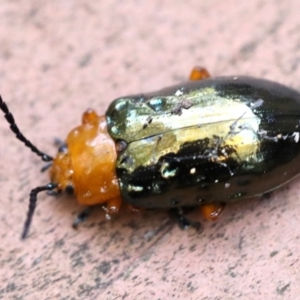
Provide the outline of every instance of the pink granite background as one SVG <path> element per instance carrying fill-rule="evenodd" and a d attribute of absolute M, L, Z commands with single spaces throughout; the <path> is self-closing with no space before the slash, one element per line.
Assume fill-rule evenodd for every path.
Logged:
<path fill-rule="evenodd" d="M 43 150 L 54 155 L 53 138 L 58 137 L 64 138 L 70 129 L 79 123 L 82 112 L 89 107 L 96 108 L 102 114 L 113 99 L 126 94 L 150 91 L 185 80 L 194 65 L 206 66 L 213 76 L 240 74 L 263 77 L 281 82 L 300 90 L 300 2 L 296 0 L 281 1 L 201 0 L 174 1 L 170 0 L 140 1 L 136 0 L 76 1 L 66 0 L 40 1 L 2 0 L 0 4 L 0 92 L 8 103 L 24 133 Z M 196 211 L 193 216 L 202 220 L 206 231 L 200 236 L 192 230 L 184 232 L 170 221 L 166 212 L 148 212 L 141 215 L 120 214 L 113 222 L 106 222 L 101 208 L 96 209 L 90 219 L 76 231 L 70 227 L 74 217 L 81 209 L 72 198 L 62 196 L 56 199 L 41 193 L 30 236 L 24 243 L 19 240 L 28 205 L 28 194 L 30 189 L 48 181 L 47 175 L 39 172 L 43 163 L 12 136 L 4 119 L 0 119 L 0 238 L 0 299 L 199 299 L 203 300 L 236 299 L 299 299 L 300 291 L 300 192 L 300 180 L 296 180 L 275 193 L 267 200 L 255 200 L 228 205 L 217 223 L 206 223 Z"/>

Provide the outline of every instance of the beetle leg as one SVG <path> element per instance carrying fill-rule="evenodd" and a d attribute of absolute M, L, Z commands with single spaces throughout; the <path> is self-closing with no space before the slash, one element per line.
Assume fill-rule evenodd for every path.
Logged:
<path fill-rule="evenodd" d="M 58 138 L 54 138 L 54 146 L 58 148 L 64 145 L 66 145 L 66 144 L 62 139 Z"/>
<path fill-rule="evenodd" d="M 50 163 L 47 163 L 42 167 L 40 171 L 43 172 L 44 172 L 49 169 L 52 165 L 52 162 L 48 162 Z"/>
<path fill-rule="evenodd" d="M 77 229 L 79 224 L 85 221 L 86 221 L 86 220 L 89 216 L 91 211 L 91 207 L 88 207 L 83 210 L 83 211 L 78 214 L 72 225 L 73 228 L 76 229 Z"/>
<path fill-rule="evenodd" d="M 181 229 L 189 229 L 187 228 L 191 227 L 195 228 L 198 231 L 203 231 L 201 230 L 202 228 L 201 223 L 196 221 L 191 220 L 185 216 L 185 211 L 180 207 L 176 208 L 171 210 L 172 215 L 177 219 L 178 224 Z"/>
<path fill-rule="evenodd" d="M 267 192 L 262 195 L 262 200 L 266 200 L 271 198 L 270 197 L 272 196 L 273 191 L 269 191 L 271 192 Z"/>
<path fill-rule="evenodd" d="M 197 66 L 192 69 L 192 70 L 189 77 L 189 80 L 201 80 L 206 79 L 210 77 L 211 77 L 209 73 L 206 69 L 202 67 Z"/>
<path fill-rule="evenodd" d="M 110 219 L 110 215 L 118 213 L 119 210 L 122 203 L 122 199 L 120 198 L 114 198 L 108 201 L 106 206 L 103 206 L 104 211 L 105 209 L 107 219 Z M 73 228 L 77 229 L 78 225 L 86 220 L 89 216 L 91 212 L 91 208 L 90 206 L 86 208 L 85 208 L 82 212 L 78 214 L 72 225 Z"/>
<path fill-rule="evenodd" d="M 106 201 L 106 205 L 102 207 L 103 209 L 106 213 L 106 219 L 110 219 L 112 214 L 117 214 L 119 211 L 120 207 L 122 203 L 122 199 L 119 197 L 111 199 L 107 202 Z"/>
<path fill-rule="evenodd" d="M 222 212 L 225 206 L 225 204 L 224 203 L 220 203 L 216 204 L 214 203 L 212 204 L 202 205 L 200 208 L 203 215 L 206 219 L 210 221 L 214 221 L 218 219 L 219 216 Z"/>

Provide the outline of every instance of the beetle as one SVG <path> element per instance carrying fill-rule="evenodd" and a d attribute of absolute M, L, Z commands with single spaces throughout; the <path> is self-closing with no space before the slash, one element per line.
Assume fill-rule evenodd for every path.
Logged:
<path fill-rule="evenodd" d="M 226 203 L 262 195 L 276 189 L 300 174 L 300 148 L 299 135 L 300 113 L 300 93 L 277 82 L 242 76 L 235 76 L 211 78 L 206 69 L 195 67 L 190 76 L 190 81 L 160 90 L 152 93 L 121 97 L 112 102 L 104 116 L 100 116 L 93 110 L 88 110 L 83 114 L 82 123 L 70 132 L 65 141 L 60 144 L 57 155 L 53 158 L 38 149 L 22 134 L 5 102 L 0 97 L 0 107 L 17 138 L 44 161 L 48 163 L 44 169 L 49 168 L 50 183 L 33 189 L 30 193 L 29 208 L 22 235 L 23 239 L 27 237 L 36 206 L 38 193 L 45 191 L 65 192 L 75 195 L 79 203 L 89 207 L 98 204 L 103 205 L 107 218 L 118 212 L 123 202 L 132 208 L 162 208 L 175 210 L 179 223 L 183 227 L 193 226 L 198 227 L 200 223 L 191 221 L 184 215 L 183 207 L 200 207 L 205 217 L 211 220 L 216 220 Z M 85 216 L 83 212 L 74 224 L 75 226 Z"/>

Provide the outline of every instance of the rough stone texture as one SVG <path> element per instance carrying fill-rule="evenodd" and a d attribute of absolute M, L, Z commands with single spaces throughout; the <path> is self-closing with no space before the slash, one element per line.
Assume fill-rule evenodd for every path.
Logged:
<path fill-rule="evenodd" d="M 35 144 L 50 154 L 54 154 L 53 138 L 65 136 L 71 128 L 79 123 L 82 112 L 90 106 L 103 113 L 111 100 L 125 94 L 150 91 L 185 80 L 194 65 L 205 65 L 214 76 L 244 74 L 276 80 L 300 90 L 300 36 L 299 1 L 223 0 L 202 1 L 196 0 L 177 1 L 167 0 L 139 1 L 135 0 L 77 1 L 66 0 L 40 1 L 2 0 L 0 6 L 0 90 L 23 131 Z M 4 119 L 0 121 L 0 186 L 1 190 L 0 235 L 0 299 L 200 299 L 204 300 L 231 299 L 298 299 L 300 292 L 299 279 L 300 232 L 299 179 L 292 182 L 266 200 L 259 199 L 228 205 L 219 221 L 215 223 L 205 222 L 197 211 L 192 216 L 203 221 L 205 232 L 199 236 L 192 230 L 184 232 L 170 221 L 166 212 L 149 212 L 139 215 L 121 214 L 111 222 L 106 222 L 101 208 L 95 209 L 91 218 L 76 231 L 70 226 L 76 213 L 82 209 L 73 199 L 62 195 L 57 199 L 40 193 L 38 209 L 32 225 L 30 237 L 22 243 L 19 239 L 28 206 L 28 194 L 31 188 L 48 182 L 47 174 L 40 174 L 39 170 L 43 164 L 12 136 Z"/>

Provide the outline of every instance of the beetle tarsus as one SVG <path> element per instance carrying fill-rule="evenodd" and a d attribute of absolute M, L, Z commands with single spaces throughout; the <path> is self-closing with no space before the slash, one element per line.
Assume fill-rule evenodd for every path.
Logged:
<path fill-rule="evenodd" d="M 41 171 L 42 173 L 49 169 L 52 165 L 52 162 L 50 162 L 46 164 L 41 168 L 40 172 Z"/>
<path fill-rule="evenodd" d="M 83 210 L 83 211 L 78 214 L 72 225 L 72 226 L 74 229 L 78 229 L 78 225 L 83 222 L 86 221 L 89 216 L 91 212 L 91 208 L 89 207 L 88 207 Z"/>
<path fill-rule="evenodd" d="M 202 232 L 202 227 L 200 222 L 194 221 L 185 216 L 185 213 L 183 209 L 181 208 L 175 208 L 177 209 L 172 209 L 171 211 L 174 215 L 177 220 L 178 224 L 181 229 L 185 230 L 191 227 L 193 227 L 193 228 L 197 230 L 195 231 Z"/>

